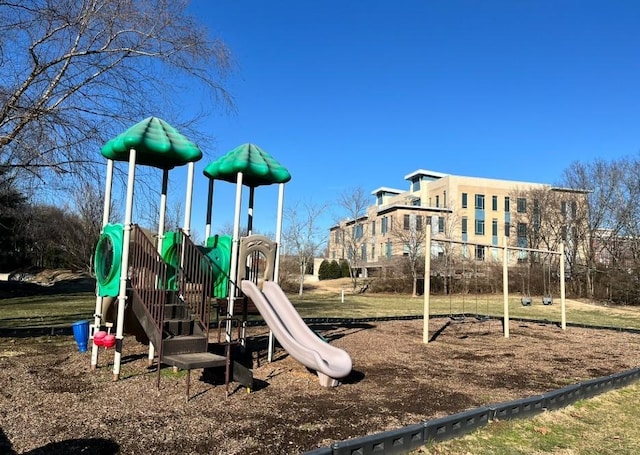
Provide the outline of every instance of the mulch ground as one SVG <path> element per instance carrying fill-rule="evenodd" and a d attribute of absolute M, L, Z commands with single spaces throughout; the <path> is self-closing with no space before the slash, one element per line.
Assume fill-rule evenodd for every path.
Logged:
<path fill-rule="evenodd" d="M 557 325 L 511 322 L 509 339 L 504 339 L 500 320 L 478 322 L 474 319 L 453 323 L 448 319 L 433 319 L 430 327 L 436 338 L 428 344 L 422 344 L 422 320 L 362 323 L 343 326 L 324 325 L 315 327 L 330 343 L 344 349 L 353 357 L 354 371 L 338 388 L 321 388 L 315 375 L 279 348 L 272 362 L 266 362 L 268 327 L 251 327 L 249 342 L 256 388 L 249 394 L 238 383 L 231 383 L 227 398 L 222 371 L 193 370 L 189 401 L 185 397 L 185 373 L 162 369 L 160 390 L 156 388 L 156 370 L 147 368 L 146 347 L 128 336 L 125 340 L 120 381 L 113 382 L 110 366 L 114 353 L 101 351 L 99 369 L 90 372 L 90 353 L 79 353 L 72 337 L 0 338 L 0 454 L 142 454 L 296 454 L 331 445 L 332 442 L 390 430 L 488 404 L 536 395 L 588 379 L 624 371 L 638 366 L 639 335 L 613 331 L 573 328 L 562 331 Z"/>

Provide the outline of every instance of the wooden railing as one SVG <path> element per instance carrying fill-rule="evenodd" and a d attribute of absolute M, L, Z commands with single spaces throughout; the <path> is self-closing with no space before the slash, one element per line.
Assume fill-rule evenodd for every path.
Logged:
<path fill-rule="evenodd" d="M 163 260 L 152 241 L 147 237 L 139 226 L 133 224 L 132 228 L 129 255 L 129 267 L 128 276 L 131 288 L 140 302 L 144 307 L 158 334 L 157 340 L 161 340 L 166 298 L 167 265 Z"/>
<path fill-rule="evenodd" d="M 182 265 L 178 270 L 178 291 L 182 300 L 189 309 L 194 318 L 200 325 L 204 333 L 208 336 L 210 317 L 210 305 L 212 297 L 214 274 L 211 262 L 192 241 L 188 236 L 181 232 L 178 234 L 178 243 L 181 256 L 180 261 Z"/>

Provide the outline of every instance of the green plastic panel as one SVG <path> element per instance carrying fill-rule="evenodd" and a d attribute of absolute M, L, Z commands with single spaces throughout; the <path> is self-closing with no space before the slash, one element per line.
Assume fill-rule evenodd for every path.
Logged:
<path fill-rule="evenodd" d="M 98 290 L 98 295 L 102 297 L 107 296 L 115 297 L 119 294 L 120 278 L 121 274 L 124 228 L 123 224 L 109 224 L 104 227 L 97 244 L 94 256 L 94 268 Z"/>
<path fill-rule="evenodd" d="M 180 233 L 176 232 L 165 232 L 163 242 L 162 240 L 161 256 L 167 265 L 166 282 L 166 290 L 178 291 L 178 286 L 177 277 L 180 264 L 180 250 L 179 245 Z"/>
<path fill-rule="evenodd" d="M 214 277 L 213 288 L 213 296 L 220 299 L 226 298 L 228 294 L 228 290 L 229 274 L 231 263 L 232 237 L 227 235 L 223 236 L 216 235 L 208 238 L 206 242 L 207 256 L 213 266 Z"/>

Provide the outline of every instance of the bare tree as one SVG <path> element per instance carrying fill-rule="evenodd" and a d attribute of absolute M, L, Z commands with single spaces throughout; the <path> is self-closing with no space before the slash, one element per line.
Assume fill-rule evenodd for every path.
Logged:
<path fill-rule="evenodd" d="M 403 247 L 403 252 L 412 280 L 412 297 L 417 297 L 417 288 L 418 274 L 424 261 L 426 233 L 426 219 L 422 215 L 405 213 L 403 217 L 402 221 L 394 224 L 390 233 Z"/>
<path fill-rule="evenodd" d="M 614 239 L 618 237 L 622 228 L 616 215 L 624 212 L 628 206 L 620 185 L 624 180 L 623 173 L 625 166 L 620 162 L 606 162 L 600 159 L 588 164 L 575 162 L 563 173 L 563 185 L 569 188 L 589 190 L 584 204 L 569 208 L 572 221 L 567 224 L 566 232 L 567 244 L 567 259 L 572 275 L 579 273 L 578 260 L 584 272 L 579 274 L 584 277 L 587 297 L 593 298 L 594 293 L 593 282 L 597 267 L 597 258 L 601 248 L 606 247 L 608 239 Z M 600 234 L 606 229 L 609 234 L 604 237 Z M 582 293 L 578 288 L 578 294 Z"/>
<path fill-rule="evenodd" d="M 326 230 L 318 225 L 320 217 L 327 211 L 327 204 L 315 204 L 311 202 L 305 202 L 296 204 L 288 209 L 285 218 L 285 227 L 283 233 L 283 241 L 287 255 L 294 255 L 297 259 L 299 276 L 298 280 L 299 284 L 298 294 L 302 296 L 304 287 L 304 277 L 308 266 L 327 242 Z"/>
<path fill-rule="evenodd" d="M 23 185 L 33 182 L 47 183 L 50 189 L 57 183 L 64 189 L 66 178 L 77 178 L 99 171 L 102 161 L 97 151 L 109 139 L 133 123 L 157 113 L 189 134 L 197 134 L 192 127 L 197 118 L 186 119 L 168 114 L 183 111 L 179 95 L 185 87 L 199 87 L 205 103 L 231 99 L 220 83 L 232 65 L 228 50 L 219 40 L 210 40 L 204 27 L 186 12 L 187 1 L 161 0 L 150 2 L 131 0 L 33 0 L 21 2 L 0 0 L 0 150 L 0 168 L 20 177 Z M 210 111 L 210 104 L 199 109 Z"/>
<path fill-rule="evenodd" d="M 358 275 L 361 271 L 362 264 L 366 258 L 362 257 L 362 248 L 366 243 L 369 236 L 367 212 L 370 197 L 362 187 L 347 189 L 338 197 L 338 205 L 344 215 L 341 221 L 337 223 L 338 227 L 337 235 L 339 235 L 347 254 L 346 260 L 349 262 L 350 277 L 352 282 L 352 289 L 355 293 L 358 283 Z"/>

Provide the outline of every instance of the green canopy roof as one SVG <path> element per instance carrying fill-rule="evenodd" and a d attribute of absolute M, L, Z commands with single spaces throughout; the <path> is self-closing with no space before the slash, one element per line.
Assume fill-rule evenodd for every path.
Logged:
<path fill-rule="evenodd" d="M 206 166 L 203 172 L 205 176 L 211 179 L 215 179 L 235 183 L 239 172 L 243 172 L 243 184 L 252 187 L 288 182 L 291 178 L 289 171 L 278 163 L 274 158 L 254 144 L 244 144 L 227 153 L 227 154 Z"/>
<path fill-rule="evenodd" d="M 136 149 L 136 163 L 164 169 L 170 169 L 174 167 L 197 161 L 202 158 L 202 152 L 197 146 L 182 135 L 173 127 L 163 120 L 156 117 L 150 117 L 131 127 L 123 133 L 110 140 L 102 147 L 101 152 L 104 157 L 118 161 L 128 161 L 130 148 Z"/>

